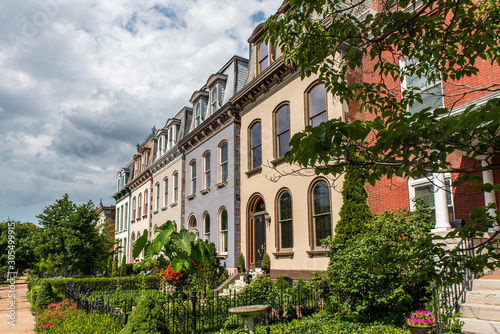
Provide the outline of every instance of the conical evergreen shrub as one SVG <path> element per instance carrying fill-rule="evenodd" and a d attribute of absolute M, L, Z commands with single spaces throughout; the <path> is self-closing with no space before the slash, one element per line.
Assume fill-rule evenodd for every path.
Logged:
<path fill-rule="evenodd" d="M 51 284 L 46 280 L 44 280 L 41 285 L 36 301 L 35 309 L 39 311 L 45 309 L 51 303 L 55 300 Z"/>
<path fill-rule="evenodd" d="M 127 324 L 119 334 L 138 334 L 136 333 L 145 334 L 163 334 L 167 333 L 167 327 L 166 327 L 164 315 L 160 307 L 152 297 L 145 296 L 138 304 L 132 313 Z"/>

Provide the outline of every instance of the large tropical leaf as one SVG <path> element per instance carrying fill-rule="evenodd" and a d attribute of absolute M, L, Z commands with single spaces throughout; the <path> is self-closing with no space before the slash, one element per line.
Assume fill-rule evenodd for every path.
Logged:
<path fill-rule="evenodd" d="M 171 268 L 173 271 L 177 272 L 183 269 L 188 269 L 189 265 L 189 261 L 183 258 L 173 258 L 171 261 Z"/>
<path fill-rule="evenodd" d="M 183 229 L 179 232 L 181 233 L 176 233 L 171 236 L 172 242 L 181 250 L 187 253 L 188 257 L 191 253 L 192 249 L 192 244 L 195 240 L 197 236 L 193 233 L 188 231 L 188 230 Z"/>
<path fill-rule="evenodd" d="M 146 262 L 150 262 L 155 254 L 154 255 L 153 245 L 149 242 L 145 245 L 144 252 L 144 259 Z"/>
<path fill-rule="evenodd" d="M 140 237 L 135 241 L 133 245 L 132 254 L 134 258 L 137 258 L 148 242 L 147 238 L 148 234 L 148 233 L 147 229 L 145 229 L 141 237 Z"/>

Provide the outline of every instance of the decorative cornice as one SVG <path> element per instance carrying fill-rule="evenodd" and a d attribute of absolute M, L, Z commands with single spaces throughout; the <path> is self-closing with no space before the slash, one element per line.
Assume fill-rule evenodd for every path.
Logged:
<path fill-rule="evenodd" d="M 130 181 L 127 185 L 130 189 L 130 191 L 133 191 L 144 184 L 144 183 L 148 181 L 152 178 L 152 174 L 150 170 L 148 169 L 144 171 L 139 175 Z"/>
<path fill-rule="evenodd" d="M 181 153 L 179 146 L 175 146 L 172 148 L 164 154 L 152 164 L 149 168 L 153 174 L 155 174 L 162 170 L 164 168 L 170 166 L 170 164 L 178 158 L 182 156 L 182 151 Z"/>

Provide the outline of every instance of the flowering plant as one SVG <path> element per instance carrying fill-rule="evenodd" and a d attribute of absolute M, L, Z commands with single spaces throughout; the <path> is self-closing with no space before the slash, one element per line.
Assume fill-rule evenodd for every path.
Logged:
<path fill-rule="evenodd" d="M 66 320 L 70 316 L 74 314 L 83 314 L 83 311 L 77 310 L 75 302 L 67 299 L 59 303 L 54 302 L 48 305 L 48 308 L 44 310 L 37 313 L 35 327 L 38 333 L 45 332 L 51 332 Z"/>
<path fill-rule="evenodd" d="M 160 274 L 163 279 L 169 284 L 174 285 L 184 276 L 184 272 L 181 270 L 177 271 L 177 272 L 172 269 L 170 264 L 169 263 L 165 269 L 165 270 L 160 271 Z"/>
<path fill-rule="evenodd" d="M 410 318 L 406 318 L 405 317 L 407 326 L 424 327 L 429 327 L 429 326 L 433 327 L 436 325 L 435 318 L 431 311 L 417 310 L 411 314 Z"/>

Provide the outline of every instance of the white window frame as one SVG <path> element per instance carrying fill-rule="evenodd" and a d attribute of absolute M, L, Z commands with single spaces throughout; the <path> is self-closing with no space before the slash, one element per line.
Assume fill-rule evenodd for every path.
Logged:
<path fill-rule="evenodd" d="M 432 174 L 431 176 L 425 177 L 425 176 L 417 179 L 411 178 L 408 179 L 408 186 L 410 206 L 411 211 L 415 210 L 415 203 L 412 201 L 415 197 L 415 188 L 421 186 L 429 184 L 435 186 L 433 181 L 434 177 Z M 450 217 L 450 220 L 455 220 L 455 212 L 453 195 L 451 192 L 451 204 L 446 203 L 448 210 L 451 206 L 453 209 L 453 215 L 454 217 Z M 448 181 L 450 184 L 450 191 L 452 191 L 451 180 L 451 174 L 445 172 L 445 185 Z M 435 212 L 435 200 L 433 200 L 434 206 L 430 208 Z"/>
<path fill-rule="evenodd" d="M 165 177 L 163 181 L 164 189 L 164 195 L 163 206 L 166 207 L 168 203 L 168 177 Z"/>
<path fill-rule="evenodd" d="M 217 110 L 219 103 L 218 85 L 216 84 L 211 90 L 210 94 L 211 102 L 211 114 L 215 113 Z M 214 101 L 214 92 L 216 97 Z"/>

